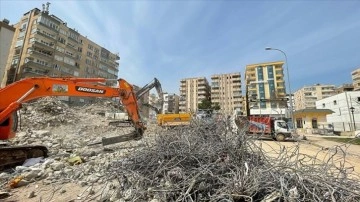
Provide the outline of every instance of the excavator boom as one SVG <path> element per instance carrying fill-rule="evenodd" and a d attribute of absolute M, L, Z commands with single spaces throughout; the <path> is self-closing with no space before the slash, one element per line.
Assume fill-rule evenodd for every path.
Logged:
<path fill-rule="evenodd" d="M 0 140 L 6 140 L 14 137 L 17 126 L 17 122 L 16 111 L 20 109 L 23 103 L 46 96 L 97 97 L 119 98 L 120 103 L 125 107 L 131 122 L 135 129 L 135 131 L 120 138 L 110 139 L 103 138 L 103 145 L 119 142 L 141 139 L 146 128 L 141 120 L 136 96 L 131 85 L 123 79 L 118 79 L 118 87 L 111 87 L 100 84 L 109 80 L 102 78 L 60 78 L 38 77 L 26 78 L 11 84 L 0 90 Z M 0 147 L 0 168 L 4 166 L 20 162 L 27 158 L 31 157 L 46 156 L 47 149 L 42 146 L 19 146 L 15 147 Z"/>
<path fill-rule="evenodd" d="M 162 113 L 163 103 L 163 93 L 162 89 L 161 84 L 157 78 L 154 78 L 154 80 L 144 86 L 143 88 L 136 92 L 136 98 L 139 100 L 142 96 L 148 92 L 153 88 L 155 88 L 159 97 L 158 103 L 160 107 L 157 107 L 147 103 L 144 103 L 143 106 L 146 106 L 154 110 L 158 114 Z"/>

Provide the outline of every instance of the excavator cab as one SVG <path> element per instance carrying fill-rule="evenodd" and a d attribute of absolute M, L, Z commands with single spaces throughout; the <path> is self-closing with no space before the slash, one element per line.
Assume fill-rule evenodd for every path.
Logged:
<path fill-rule="evenodd" d="M 6 120 L 0 124 L 0 140 L 6 140 L 15 137 L 15 132 L 17 129 L 18 123 L 18 119 L 17 114 L 18 113 L 14 112 Z"/>

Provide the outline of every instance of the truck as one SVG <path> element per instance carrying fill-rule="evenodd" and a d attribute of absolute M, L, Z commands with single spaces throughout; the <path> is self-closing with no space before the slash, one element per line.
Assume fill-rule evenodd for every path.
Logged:
<path fill-rule="evenodd" d="M 189 113 L 176 113 L 178 114 L 173 113 L 171 114 L 158 114 L 157 117 L 157 122 L 158 126 L 162 126 L 167 127 L 190 125 L 191 119 L 192 119 L 192 115 Z"/>
<path fill-rule="evenodd" d="M 245 132 L 249 135 L 254 135 L 264 137 L 269 137 L 274 139 L 278 141 L 283 141 L 287 138 L 292 137 L 292 134 L 290 129 L 285 121 L 280 119 L 275 119 L 274 117 L 266 116 L 257 116 L 252 115 L 248 116 L 238 116 L 234 119 L 235 123 L 235 127 L 238 129 L 245 128 L 246 130 Z"/>

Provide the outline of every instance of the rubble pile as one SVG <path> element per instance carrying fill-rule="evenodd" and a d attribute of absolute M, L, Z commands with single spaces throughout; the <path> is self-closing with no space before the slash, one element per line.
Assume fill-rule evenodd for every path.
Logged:
<path fill-rule="evenodd" d="M 358 180 L 351 179 L 349 172 L 346 168 L 337 166 L 339 162 L 331 156 L 328 162 L 316 162 L 295 152 L 291 153 L 284 148 L 281 154 L 276 157 L 270 157 L 251 139 L 242 132 L 236 133 L 230 132 L 227 122 L 217 122 L 206 125 L 179 128 L 169 131 L 164 131 L 156 135 L 154 144 L 135 151 L 126 157 L 114 162 L 111 167 L 112 171 L 108 176 L 116 176 L 121 184 L 121 195 L 129 201 L 259 201 L 360 201 L 360 185 Z M 340 173 L 348 173 L 348 177 L 342 174 L 339 178 Z"/>
<path fill-rule="evenodd" d="M 73 123 L 77 121 L 75 111 L 70 108 L 67 104 L 53 97 L 46 97 L 30 103 L 24 103 L 21 110 L 19 110 L 20 122 L 20 127 L 32 129 L 43 129 L 49 127 L 54 127 L 62 125 L 66 125 L 70 123 Z"/>

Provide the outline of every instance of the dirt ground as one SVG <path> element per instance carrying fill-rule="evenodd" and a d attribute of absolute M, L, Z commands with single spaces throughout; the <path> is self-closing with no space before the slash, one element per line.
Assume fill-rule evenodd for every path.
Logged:
<path fill-rule="evenodd" d="M 320 136 L 313 135 L 315 136 L 307 136 L 307 140 L 298 142 L 292 141 L 278 142 L 269 140 L 265 140 L 258 142 L 264 150 L 269 152 L 269 155 L 274 156 L 278 155 L 281 150 L 285 147 L 290 152 L 298 152 L 301 154 L 307 155 L 310 157 L 315 157 L 321 162 L 327 162 L 331 156 L 333 161 L 338 166 L 340 162 L 345 164 L 345 167 L 347 167 L 351 170 L 352 168 L 355 175 L 360 175 L 360 145 L 355 145 L 345 144 L 332 141 L 326 140 Z M 344 161 L 341 159 L 345 159 Z"/>
<path fill-rule="evenodd" d="M 40 201 L 53 202 L 62 201 L 66 202 L 73 201 L 93 201 L 94 197 L 98 194 L 103 187 L 97 187 L 81 186 L 74 183 L 56 184 L 45 185 L 41 180 L 30 184 L 26 186 L 11 190 L 10 191 L 11 196 L 2 200 L 6 202 L 27 202 Z M 274 156 L 279 155 L 280 151 L 284 150 L 284 146 L 288 152 L 298 152 L 312 157 L 316 157 L 319 161 L 326 161 L 329 156 L 335 155 L 337 159 L 341 159 L 344 155 L 341 149 L 338 149 L 337 154 L 335 154 L 334 145 L 337 145 L 344 150 L 349 148 L 349 145 L 345 145 L 331 141 L 324 140 L 320 137 L 308 137 L 308 140 L 299 142 L 289 141 L 279 143 L 271 140 L 265 140 L 257 141 L 257 144 L 261 146 L 270 155 Z M 353 145 L 350 152 L 347 153 L 345 158 L 346 166 L 352 168 L 356 174 L 360 175 L 360 155 L 360 146 Z M 34 198 L 28 198 L 31 192 L 35 193 Z M 94 190 L 94 195 L 91 194 L 91 189 Z"/>

